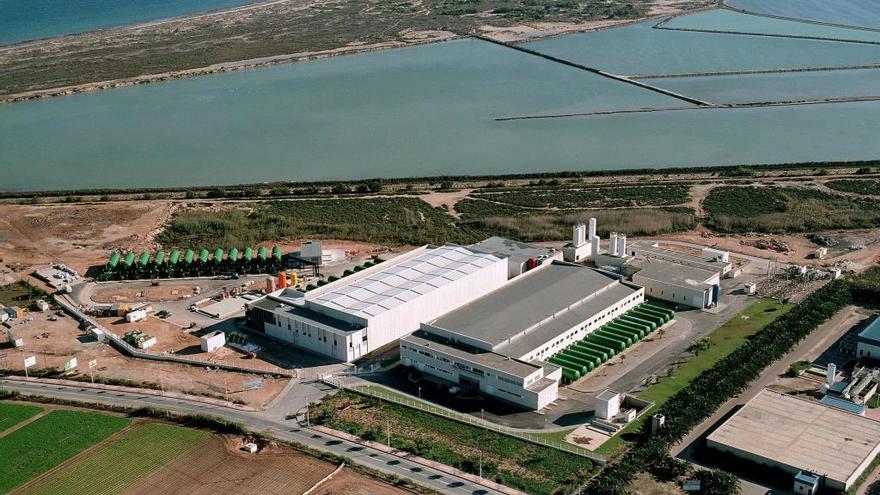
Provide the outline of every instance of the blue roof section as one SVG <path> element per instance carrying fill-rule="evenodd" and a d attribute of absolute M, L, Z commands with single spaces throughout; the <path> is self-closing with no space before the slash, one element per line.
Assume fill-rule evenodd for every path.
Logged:
<path fill-rule="evenodd" d="M 849 386 L 850 381 L 839 381 L 832 384 L 829 388 L 829 392 L 840 394 L 844 391 L 847 386 Z"/>
<path fill-rule="evenodd" d="M 848 412 L 862 416 L 865 412 L 865 405 L 859 405 L 849 401 L 835 397 L 826 395 L 821 401 L 821 403 L 827 406 L 842 410 Z"/>
<path fill-rule="evenodd" d="M 812 485 L 818 484 L 819 480 L 819 477 L 809 472 L 799 471 L 795 477 L 795 481 L 799 481 L 799 482 L 807 484 Z"/>
<path fill-rule="evenodd" d="M 858 334 L 858 341 L 876 344 L 876 345 L 880 345 L 880 317 L 875 317 L 873 321 L 864 329 Z"/>

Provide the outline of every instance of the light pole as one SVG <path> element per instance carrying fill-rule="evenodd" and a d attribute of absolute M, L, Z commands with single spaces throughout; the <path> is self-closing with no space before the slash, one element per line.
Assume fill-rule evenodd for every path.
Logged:
<path fill-rule="evenodd" d="M 482 479 L 483 478 L 482 469 L 482 444 L 480 441 L 479 452 L 479 465 L 478 469 L 479 473 L 479 477 Z M 485 409 L 481 408 L 481 422 L 485 423 L 484 418 L 484 410 Z"/>
<path fill-rule="evenodd" d="M 418 386 L 418 396 L 420 400 L 422 398 L 421 393 L 422 386 Z"/>

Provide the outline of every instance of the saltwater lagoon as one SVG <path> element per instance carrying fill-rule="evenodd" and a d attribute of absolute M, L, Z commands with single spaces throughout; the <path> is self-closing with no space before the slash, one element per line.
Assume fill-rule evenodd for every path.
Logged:
<path fill-rule="evenodd" d="M 753 12 L 799 19 L 871 28 L 880 28 L 880 8 L 875 0 L 731 0 L 726 0 L 727 4 L 733 7 Z"/>
<path fill-rule="evenodd" d="M 485 174 L 871 159 L 880 157 L 880 142 L 875 135 L 880 119 L 880 102 L 743 109 L 695 109 L 683 101 L 500 46 L 476 40 L 458 41 L 222 74 L 0 107 L 0 169 L 10 171 L 0 189 L 9 191 L 112 187 L 153 187 L 408 176 Z M 658 30 L 644 24 L 532 43 L 527 46 L 618 73 L 655 73 L 824 64 L 880 62 L 878 46 Z M 651 82 L 720 102 L 784 97 L 784 83 L 770 77 L 730 76 L 709 84 L 710 78 L 664 79 Z M 793 93 L 812 96 L 874 92 L 875 73 L 839 72 L 829 76 L 798 73 Z M 661 108 L 690 107 L 684 110 L 496 122 L 497 117 Z"/>

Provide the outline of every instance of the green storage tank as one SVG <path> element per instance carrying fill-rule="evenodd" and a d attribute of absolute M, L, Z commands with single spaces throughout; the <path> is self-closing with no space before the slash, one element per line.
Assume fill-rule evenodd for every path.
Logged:
<path fill-rule="evenodd" d="M 612 348 L 616 350 L 616 352 L 621 352 L 626 349 L 626 345 L 622 342 L 618 340 L 614 339 L 598 334 L 598 332 L 593 332 L 587 339 L 591 342 L 595 342 Z"/>
<path fill-rule="evenodd" d="M 178 250 L 173 250 L 170 255 L 169 260 L 169 264 L 171 265 L 175 265 L 179 262 L 180 256 L 180 251 Z"/>
<path fill-rule="evenodd" d="M 578 341 L 569 348 L 573 348 L 578 351 L 587 353 L 596 357 L 600 358 L 601 362 L 607 361 L 610 357 L 608 353 L 591 346 L 589 344 Z"/>
<path fill-rule="evenodd" d="M 142 252 L 139 258 L 138 264 L 142 267 L 146 267 L 148 265 L 150 257 L 149 253 L 145 251 L 146 252 Z"/>
<path fill-rule="evenodd" d="M 245 247 L 244 252 L 243 259 L 248 262 L 252 261 L 253 255 L 253 249 L 250 247 Z"/>
<path fill-rule="evenodd" d="M 274 246 L 272 249 L 272 256 L 275 260 L 280 262 L 282 258 L 281 250 L 279 246 Z"/>
<path fill-rule="evenodd" d="M 154 260 L 155 265 L 160 266 L 164 263 L 165 259 L 165 254 L 163 250 L 159 250 L 155 255 Z"/>
<path fill-rule="evenodd" d="M 556 355 L 550 359 L 551 363 L 569 367 L 579 372 L 583 375 L 587 374 L 588 370 L 586 366 L 582 365 L 564 357 Z"/>
<path fill-rule="evenodd" d="M 589 335 L 580 341 L 580 343 L 587 344 L 605 352 L 609 355 L 609 358 L 615 355 L 616 353 L 615 349 L 589 340 Z"/>
<path fill-rule="evenodd" d="M 573 369 L 566 366 L 559 365 L 561 366 L 563 378 L 568 382 L 574 382 L 580 378 L 580 373 Z"/>
<path fill-rule="evenodd" d="M 627 348 L 632 345 L 634 341 L 633 341 L 632 337 L 622 332 L 605 328 L 602 328 L 596 333 L 611 338 L 616 338 L 621 339 L 625 344 Z"/>
<path fill-rule="evenodd" d="M 261 261 L 265 261 L 267 258 L 268 250 L 264 247 L 259 247 L 257 252 L 257 256 Z"/>
<path fill-rule="evenodd" d="M 644 306 L 639 306 L 633 310 L 633 313 L 637 315 L 652 316 L 660 319 L 663 323 L 667 323 L 671 319 L 670 315 L 661 312 Z"/>
<path fill-rule="evenodd" d="M 128 252 L 126 256 L 124 262 L 124 264 L 126 268 L 130 268 L 133 264 L 135 259 L 135 253 L 133 252 Z"/>
<path fill-rule="evenodd" d="M 612 350 L 604 346 L 599 345 L 594 343 L 584 341 L 580 341 L 576 344 L 578 344 L 579 348 L 587 349 L 600 354 L 604 356 L 603 362 L 608 360 L 614 355 Z"/>
<path fill-rule="evenodd" d="M 115 251 L 111 254 L 111 255 L 106 266 L 107 266 L 107 268 L 112 270 L 116 268 L 121 258 L 121 254 L 119 252 Z"/>
<path fill-rule="evenodd" d="M 194 259 L 194 254 L 193 250 L 189 249 L 188 248 L 185 252 L 184 257 L 184 262 L 188 264 L 192 263 Z"/>
<path fill-rule="evenodd" d="M 632 329 L 618 326 L 606 325 L 606 327 L 610 330 L 627 335 L 632 339 L 633 343 L 637 342 L 644 337 L 644 333 L 640 330 Z"/>
<path fill-rule="evenodd" d="M 567 348 L 562 351 L 558 354 L 564 357 L 568 356 L 573 360 L 578 360 L 589 366 L 591 365 L 594 368 L 600 365 L 602 361 L 599 357 L 575 349 Z"/>
<path fill-rule="evenodd" d="M 224 250 L 220 248 L 218 248 L 214 251 L 214 255 L 213 258 L 214 262 L 220 264 L 223 260 L 224 254 Z"/>
<path fill-rule="evenodd" d="M 638 339 L 644 338 L 649 332 L 648 328 L 644 326 L 637 326 L 629 324 L 625 322 L 620 322 L 616 320 L 605 326 L 611 329 L 629 332 L 637 335 Z"/>
<path fill-rule="evenodd" d="M 208 250 L 203 248 L 200 252 L 199 257 L 199 261 L 204 264 L 205 263 L 209 260 L 209 252 Z"/>
<path fill-rule="evenodd" d="M 229 251 L 227 258 L 227 260 L 233 263 L 234 263 L 238 260 L 239 256 L 239 252 L 238 248 L 232 247 Z"/>
<path fill-rule="evenodd" d="M 594 353 L 590 351 L 574 348 L 574 346 L 571 346 L 562 351 L 564 353 L 570 354 L 581 357 L 588 360 L 593 363 L 594 367 L 598 367 L 604 360 L 602 356 Z"/>
<path fill-rule="evenodd" d="M 633 316 L 629 313 L 627 313 L 618 318 L 621 321 L 632 323 L 636 325 L 646 325 L 650 328 L 651 332 L 657 328 L 656 324 L 650 321 L 640 318 Z"/>

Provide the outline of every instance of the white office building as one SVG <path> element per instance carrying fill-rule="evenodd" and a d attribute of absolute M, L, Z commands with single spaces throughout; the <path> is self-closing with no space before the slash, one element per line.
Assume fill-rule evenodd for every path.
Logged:
<path fill-rule="evenodd" d="M 654 298 L 700 309 L 712 307 L 719 302 L 720 294 L 720 272 L 712 271 L 657 259 L 646 261 L 643 268 L 632 276 L 632 282 L 644 288 L 646 297 Z"/>
<path fill-rule="evenodd" d="M 421 247 L 321 287 L 304 293 L 290 288 L 280 290 L 246 305 L 249 324 L 268 335 L 318 354 L 346 361 L 353 361 L 418 329 L 421 322 L 429 321 L 458 308 L 504 285 L 508 278 L 508 262 L 500 257 L 455 245 Z"/>
<path fill-rule="evenodd" d="M 467 388 L 531 409 L 539 410 L 556 400 L 562 369 L 543 361 L 644 301 L 643 289 L 622 283 L 619 279 L 583 266 L 557 261 L 542 269 L 528 272 L 514 279 L 505 286 L 461 308 L 423 325 L 417 333 L 401 339 L 400 348 L 402 363 L 448 383 Z"/>

